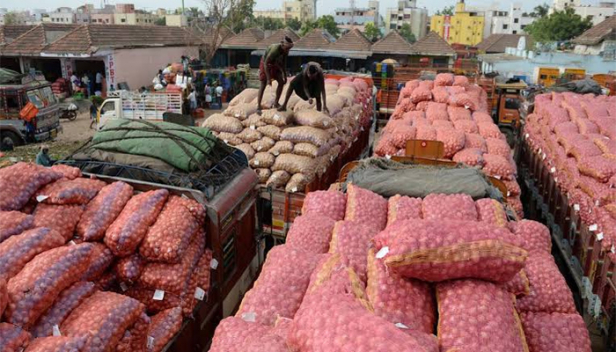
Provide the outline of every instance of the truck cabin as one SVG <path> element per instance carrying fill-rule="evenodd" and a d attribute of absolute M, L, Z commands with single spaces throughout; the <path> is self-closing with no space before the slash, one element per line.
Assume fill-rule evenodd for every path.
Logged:
<path fill-rule="evenodd" d="M 36 117 L 32 120 L 35 130 L 34 138 L 38 141 L 40 141 L 55 137 L 59 128 L 59 107 L 58 102 L 52 90 L 49 82 L 26 75 L 18 74 L 6 74 L 6 70 L 2 70 L 0 77 L 0 128 L 3 132 L 3 138 L 11 138 L 13 145 L 19 145 L 25 142 L 25 125 L 20 116 L 20 112 L 30 103 L 38 110 Z"/>

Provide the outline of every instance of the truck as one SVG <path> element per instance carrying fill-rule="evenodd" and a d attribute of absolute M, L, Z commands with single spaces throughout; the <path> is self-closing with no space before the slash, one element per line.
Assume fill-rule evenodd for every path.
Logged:
<path fill-rule="evenodd" d="M 141 119 L 157 121 L 163 121 L 163 113 L 169 113 L 182 114 L 182 108 L 183 98 L 181 92 L 147 92 L 143 93 L 135 91 L 120 90 L 122 91 L 109 92 L 107 99 L 105 99 L 98 110 L 97 119 L 97 129 L 102 128 L 107 120 L 123 118 L 126 119 Z"/>
<path fill-rule="evenodd" d="M 52 91 L 51 84 L 39 76 L 26 75 L 7 69 L 0 69 L 0 144 L 4 146 L 10 145 L 18 146 L 30 143 L 43 141 L 55 138 L 61 129 L 60 122 L 60 107 L 58 101 Z M 27 135 L 25 121 L 20 117 L 20 113 L 30 102 L 38 111 L 33 121 L 34 127 L 34 134 L 29 139 Z"/>

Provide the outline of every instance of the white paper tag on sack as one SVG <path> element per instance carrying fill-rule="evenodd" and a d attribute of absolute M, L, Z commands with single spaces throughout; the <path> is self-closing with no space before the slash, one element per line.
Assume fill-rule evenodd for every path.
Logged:
<path fill-rule="evenodd" d="M 335 156 L 330 156 L 330 162 L 333 162 L 335 158 L 333 157 Z"/>
<path fill-rule="evenodd" d="M 501 179 L 501 176 L 499 175 L 494 175 L 494 179 L 495 178 L 499 180 Z"/>
<path fill-rule="evenodd" d="M 296 188 L 298 187 L 293 187 L 291 190 L 292 193 L 296 193 L 298 189 Z"/>
<path fill-rule="evenodd" d="M 72 245 L 76 245 L 76 243 L 72 240 L 68 242 L 70 243 L 68 244 Z"/>
<path fill-rule="evenodd" d="M 165 295 L 165 291 L 161 290 L 155 290 L 153 297 L 153 299 L 159 301 L 163 300 Z"/>
<path fill-rule="evenodd" d="M 510 197 L 511 196 L 511 192 L 509 191 L 507 191 L 507 197 Z"/>
<path fill-rule="evenodd" d="M 580 210 L 580 205 L 578 204 L 574 204 L 574 211 L 579 212 Z"/>
<path fill-rule="evenodd" d="M 529 138 L 529 134 L 527 132 L 525 135 L 526 140 L 527 139 Z"/>
<path fill-rule="evenodd" d="M 591 225 L 589 227 L 589 231 L 596 231 L 598 229 L 598 225 L 596 224 Z"/>
<path fill-rule="evenodd" d="M 216 259 L 212 259 L 210 264 L 210 268 L 214 270 L 216 270 L 218 266 L 219 263 L 218 262 Z"/>
<path fill-rule="evenodd" d="M 387 255 L 389 251 L 389 248 L 386 246 L 385 246 L 378 251 L 375 256 L 377 259 L 381 259 L 385 257 L 385 255 Z"/>
<path fill-rule="evenodd" d="M 361 125 L 360 131 L 363 132 L 365 131 L 364 127 L 362 126 Z"/>
<path fill-rule="evenodd" d="M 151 336 L 147 336 L 147 347 L 149 350 L 153 349 L 154 345 L 154 338 Z"/>
<path fill-rule="evenodd" d="M 274 114 L 273 119 L 277 121 L 280 120 L 280 116 L 278 114 Z"/>
<path fill-rule="evenodd" d="M 121 282 L 120 285 L 120 287 L 123 292 L 127 290 L 128 288 L 124 282 Z"/>
<path fill-rule="evenodd" d="M 53 335 L 54 336 L 62 336 L 58 325 L 53 325 L 52 329 Z"/>
<path fill-rule="evenodd" d="M 397 328 L 404 329 L 409 329 L 409 327 L 402 323 L 395 323 L 395 325 Z"/>
<path fill-rule="evenodd" d="M 40 195 L 36 196 L 37 203 L 38 201 L 39 203 L 44 201 L 45 200 L 49 198 L 49 196 L 45 195 Z"/>
<path fill-rule="evenodd" d="M 197 287 L 195 291 L 194 298 L 200 301 L 201 301 L 204 299 L 205 295 L 206 292 L 201 288 L 199 287 Z"/>
<path fill-rule="evenodd" d="M 543 153 L 542 159 L 545 160 L 547 156 L 546 153 Z"/>
<path fill-rule="evenodd" d="M 257 149 L 257 151 L 260 151 L 262 148 L 262 146 L 258 146 Z"/>
<path fill-rule="evenodd" d="M 324 121 L 323 123 L 324 127 L 328 127 L 329 123 L 328 121 Z"/>
<path fill-rule="evenodd" d="M 258 166 L 260 164 L 259 160 L 255 160 L 254 163 L 254 164 Z"/>
<path fill-rule="evenodd" d="M 555 167 L 552 167 L 550 170 L 551 173 L 555 173 L 556 169 Z"/>
<path fill-rule="evenodd" d="M 600 202 L 601 201 L 597 200 L 595 202 L 595 206 L 599 206 Z"/>
<path fill-rule="evenodd" d="M 237 112 L 235 115 L 236 118 L 239 118 L 240 116 L 239 112 L 238 114 Z"/>
<path fill-rule="evenodd" d="M 247 322 L 256 322 L 256 313 L 254 312 L 246 312 L 248 313 L 243 313 L 241 316 L 242 319 Z"/>
<path fill-rule="evenodd" d="M 557 184 L 558 181 L 558 178 L 556 177 L 555 176 L 554 180 Z"/>
<path fill-rule="evenodd" d="M 355 120 L 359 120 L 359 115 L 356 115 L 355 118 Z"/>
<path fill-rule="evenodd" d="M 611 250 L 612 253 L 616 254 L 616 246 L 614 245 L 612 245 Z"/>
<path fill-rule="evenodd" d="M 598 241 L 602 241 L 604 237 L 604 235 L 601 231 L 601 233 L 598 233 L 596 236 L 596 237 Z"/>
<path fill-rule="evenodd" d="M 251 125 L 250 128 L 252 130 L 256 130 L 256 126 L 255 125 Z"/>
<path fill-rule="evenodd" d="M 226 144 L 228 144 L 228 140 L 227 141 L 226 139 L 222 141 Z"/>
<path fill-rule="evenodd" d="M 389 159 L 387 160 L 391 159 L 391 155 L 386 154 L 388 155 L 384 156 L 387 158 L 385 159 Z"/>

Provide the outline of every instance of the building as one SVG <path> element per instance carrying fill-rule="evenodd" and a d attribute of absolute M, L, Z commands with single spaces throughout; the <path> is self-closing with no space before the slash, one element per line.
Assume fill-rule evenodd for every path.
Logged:
<path fill-rule="evenodd" d="M 403 24 L 407 23 L 411 26 L 411 30 L 417 39 L 421 38 L 426 35 L 428 22 L 428 11 L 424 8 L 418 8 L 416 5 L 416 0 L 405 0 L 401 1 L 398 1 L 398 8 L 388 8 L 385 20 L 385 30 L 387 34 L 392 30 L 400 30 Z"/>
<path fill-rule="evenodd" d="M 612 16 L 589 29 L 573 40 L 575 47 L 574 52 L 578 54 L 591 55 L 600 55 L 605 59 L 616 60 L 616 16 Z"/>
<path fill-rule="evenodd" d="M 115 18 L 114 14 L 112 13 L 94 13 L 90 15 L 91 19 L 90 23 L 95 24 L 114 24 Z"/>
<path fill-rule="evenodd" d="M 355 28 L 359 29 L 360 31 L 364 31 L 365 25 L 366 23 L 371 22 L 378 27 L 380 26 L 379 19 L 380 19 L 379 10 L 379 1 L 370 1 L 367 8 L 336 8 L 335 11 L 334 19 L 340 29 L 349 30 Z"/>
<path fill-rule="evenodd" d="M 76 23 L 76 17 L 74 12 L 72 8 L 68 7 L 59 7 L 56 11 L 48 13 L 48 17 L 43 17 L 43 22 L 57 23 L 62 24 L 72 24 Z"/>
<path fill-rule="evenodd" d="M 114 13 L 114 23 L 121 25 L 155 25 L 155 23 L 158 18 L 156 15 L 142 11 L 138 10 L 134 12 L 122 13 Z"/>
<path fill-rule="evenodd" d="M 283 10 L 270 9 L 268 10 L 254 10 L 252 14 L 256 17 L 270 18 L 275 19 L 282 19 L 282 20 L 286 19 L 285 11 Z"/>
<path fill-rule="evenodd" d="M 16 12 L 8 11 L 5 9 L 0 9 L 0 25 L 5 25 L 7 21 L 11 25 L 31 25 L 37 23 L 36 17 L 35 15 L 31 15 L 29 11 Z"/>
<path fill-rule="evenodd" d="M 117 10 L 114 12 L 122 14 L 123 13 L 127 14 L 128 13 L 133 13 L 135 12 L 135 8 L 134 4 L 116 4 L 115 9 Z"/>
<path fill-rule="evenodd" d="M 182 56 L 199 57 L 199 48 L 207 47 L 212 39 L 210 35 L 179 27 L 153 26 L 95 25 L 68 25 L 45 23 L 32 27 L 21 35 L 17 33 L 23 29 L 13 26 L 9 28 L 0 27 L 0 56 L 3 67 L 10 68 L 22 73 L 28 72 L 31 68 L 42 72 L 48 80 L 53 81 L 60 77 L 69 78 L 71 73 L 99 72 L 104 73 L 107 88 L 112 84 L 117 87 L 119 83 L 127 83 L 132 90 L 142 86 L 150 86 L 155 73 L 170 62 L 175 62 Z M 13 38 L 7 43 L 7 33 Z"/>
<path fill-rule="evenodd" d="M 186 27 L 188 24 L 188 17 L 184 15 L 180 14 L 174 15 L 176 14 L 166 14 L 168 15 L 164 15 L 165 21 L 165 25 L 167 26 L 180 27 Z"/>
<path fill-rule="evenodd" d="M 590 16 L 593 26 L 602 22 L 607 18 L 616 14 L 616 2 L 600 2 L 597 6 L 587 5 L 582 5 L 581 0 L 554 0 L 552 6 L 549 11 L 550 14 L 556 11 L 562 11 L 568 8 L 573 8 L 576 14 L 580 15 L 583 18 Z"/>
<path fill-rule="evenodd" d="M 297 0 L 293 1 L 283 1 L 283 11 L 285 14 L 285 19 L 295 18 L 301 21 L 315 20 L 317 17 L 317 0 Z"/>
<path fill-rule="evenodd" d="M 444 15 L 432 15 L 430 29 L 436 32 L 450 44 L 461 44 L 475 46 L 483 40 L 484 25 L 485 21 L 483 13 L 474 11 L 467 11 L 465 5 L 464 0 L 461 0 L 456 4 L 454 16 Z"/>
<path fill-rule="evenodd" d="M 488 27 L 488 31 L 486 34 L 484 26 L 484 37 L 491 34 L 519 34 L 524 32 L 525 27 L 532 23 L 536 19 L 530 16 L 522 10 L 522 3 L 513 3 L 511 6 L 509 11 L 499 11 L 495 10 L 491 11 L 486 11 L 485 18 L 485 23 Z"/>

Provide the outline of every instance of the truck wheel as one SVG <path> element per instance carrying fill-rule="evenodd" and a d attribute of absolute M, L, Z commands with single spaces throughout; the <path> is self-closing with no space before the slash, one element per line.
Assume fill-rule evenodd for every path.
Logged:
<path fill-rule="evenodd" d="M 2 147 L 2 149 L 7 148 L 12 149 L 10 146 L 16 147 L 22 144 L 22 142 L 18 135 L 13 132 L 9 131 L 0 131 L 0 147 Z"/>

